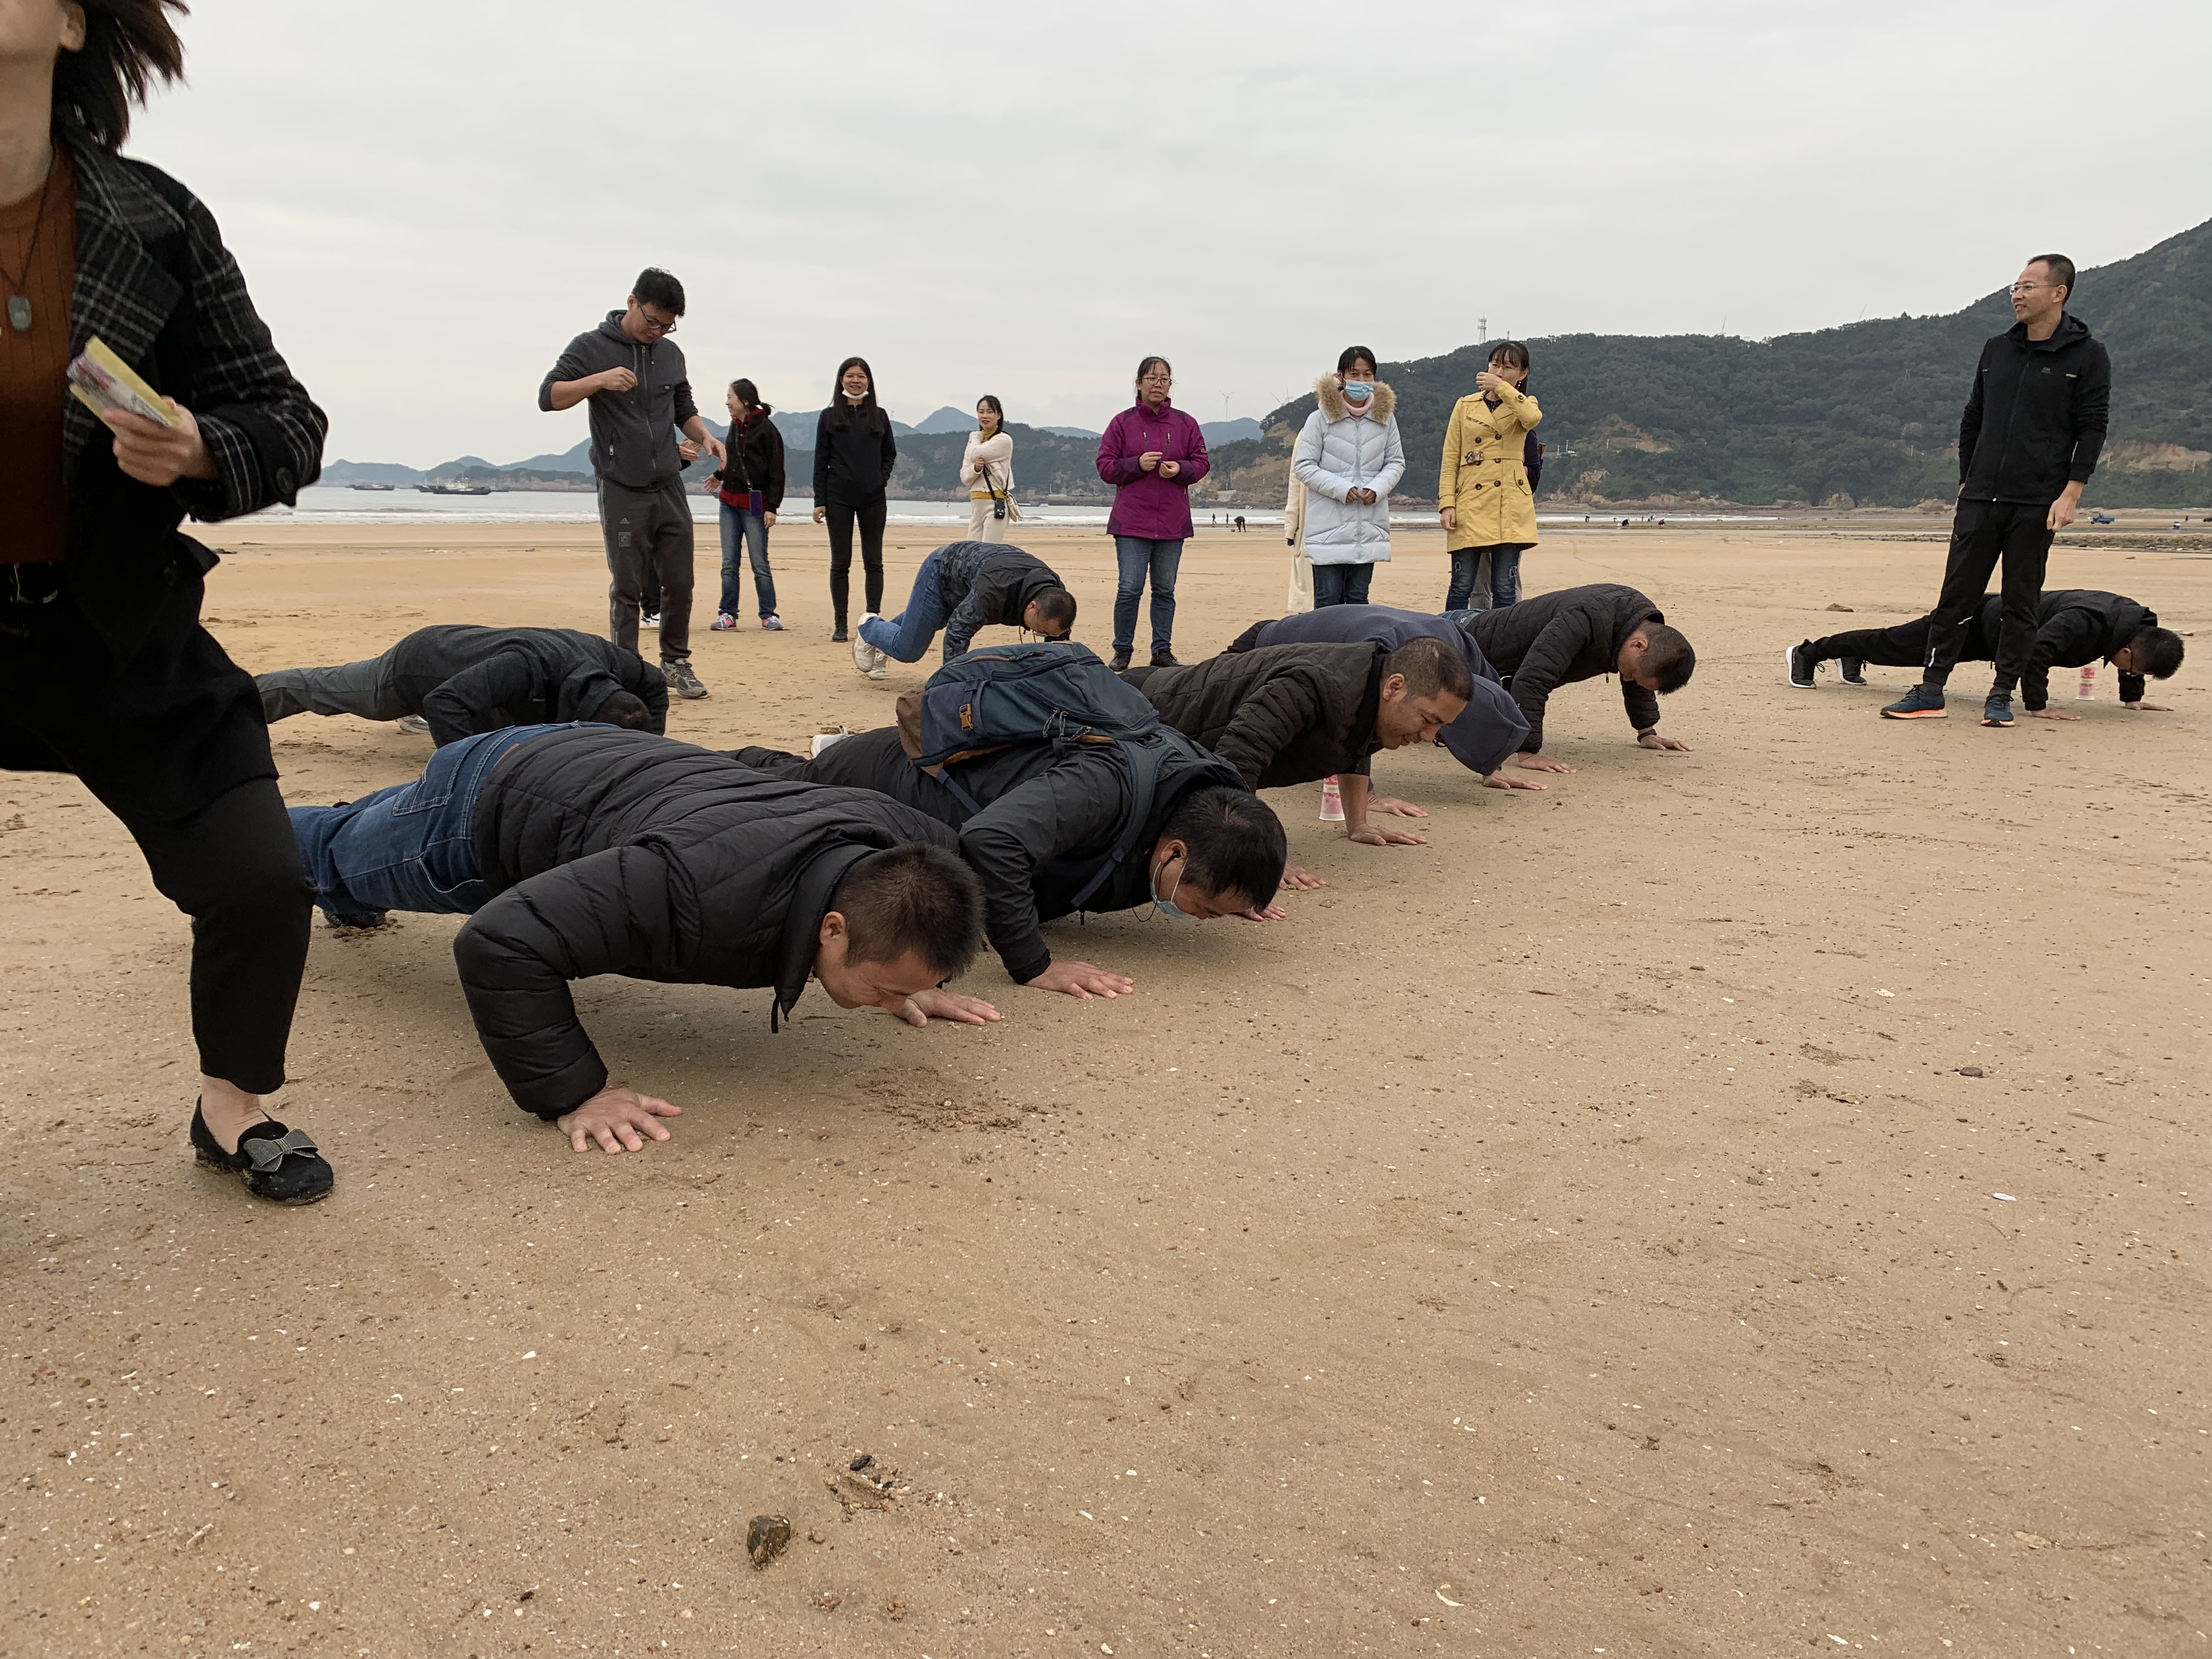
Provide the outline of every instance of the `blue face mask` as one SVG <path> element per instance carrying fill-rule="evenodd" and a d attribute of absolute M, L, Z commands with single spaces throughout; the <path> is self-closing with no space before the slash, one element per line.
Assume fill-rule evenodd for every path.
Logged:
<path fill-rule="evenodd" d="M 1179 890 L 1180 876 L 1171 887 L 1170 896 L 1164 900 L 1157 895 L 1157 878 L 1159 870 L 1154 870 L 1152 889 L 1152 901 L 1159 914 L 1172 919 L 1193 919 L 1188 913 L 1179 908 L 1173 902 L 1175 893 Z M 1175 854 L 1168 860 L 1164 860 L 1160 868 L 1164 869 L 1167 862 L 1182 858 L 1181 854 Z"/>
<path fill-rule="evenodd" d="M 1347 400 L 1354 404 L 1364 404 L 1372 395 L 1374 388 L 1371 383 L 1354 380 L 1346 380 L 1341 390 Z"/>

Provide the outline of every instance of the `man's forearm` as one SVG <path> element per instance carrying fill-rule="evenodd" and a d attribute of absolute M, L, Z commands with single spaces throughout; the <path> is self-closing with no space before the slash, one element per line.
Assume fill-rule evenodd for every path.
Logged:
<path fill-rule="evenodd" d="M 587 400 L 595 390 L 589 378 L 574 380 L 553 382 L 548 389 L 548 400 L 554 412 L 563 411 Z"/>
<path fill-rule="evenodd" d="M 1338 774 L 1340 796 L 1345 816 L 1345 829 L 1346 836 L 1355 836 L 1366 827 L 1370 794 L 1370 781 L 1365 775 L 1347 771 Z"/>

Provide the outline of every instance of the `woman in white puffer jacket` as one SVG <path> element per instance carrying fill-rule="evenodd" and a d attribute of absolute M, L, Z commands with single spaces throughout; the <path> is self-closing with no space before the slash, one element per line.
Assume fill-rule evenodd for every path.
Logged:
<path fill-rule="evenodd" d="M 1374 355 L 1364 347 L 1352 347 L 1340 355 L 1338 371 L 1316 382 L 1317 410 L 1310 416 L 1293 450 L 1292 472 L 1307 491 L 1303 529 L 1304 551 L 1313 565 L 1315 608 L 1340 604 L 1367 605 L 1373 565 L 1390 558 L 1389 497 L 1406 467 L 1391 389 L 1376 381 Z"/>

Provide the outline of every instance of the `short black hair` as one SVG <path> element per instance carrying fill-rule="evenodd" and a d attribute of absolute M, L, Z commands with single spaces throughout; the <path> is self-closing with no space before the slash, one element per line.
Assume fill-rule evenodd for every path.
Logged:
<path fill-rule="evenodd" d="M 677 317 L 684 316 L 685 310 L 685 292 L 680 281 L 666 270 L 657 267 L 648 267 L 641 272 L 632 286 L 632 292 L 641 303 L 650 304 Z"/>
<path fill-rule="evenodd" d="M 1166 836 L 1183 842 L 1188 851 L 1187 877 L 1194 886 L 1218 898 L 1230 895 L 1243 896 L 1254 909 L 1267 905 L 1279 890 L 1286 861 L 1286 838 L 1283 825 L 1273 809 L 1249 791 L 1230 786 L 1209 786 L 1190 791 L 1172 810 L 1162 830 Z"/>
<path fill-rule="evenodd" d="M 2068 256 L 2056 253 L 2044 253 L 2033 256 L 2027 264 L 2042 263 L 2045 264 L 2048 280 L 2052 286 L 2065 288 L 2069 301 L 2073 300 L 2077 266 Z"/>
<path fill-rule="evenodd" d="M 1407 697 L 1422 698 L 1445 693 L 1465 702 L 1473 696 L 1473 676 L 1463 654 L 1446 642 L 1426 635 L 1407 640 L 1389 654 L 1384 665 L 1386 677 L 1392 674 L 1404 675 Z"/>
<path fill-rule="evenodd" d="M 1352 346 L 1346 349 L 1340 356 L 1337 365 L 1337 372 L 1340 374 L 1349 373 L 1358 362 L 1364 362 L 1371 372 L 1379 371 L 1379 364 L 1372 349 L 1363 346 Z"/>
<path fill-rule="evenodd" d="M 143 104 L 155 79 L 171 84 L 183 76 L 184 49 L 167 13 L 188 14 L 184 0 L 80 0 L 86 22 L 86 41 L 82 50 L 60 52 L 52 73 L 54 117 L 72 118 L 96 146 L 109 151 L 118 149 L 128 136 L 132 104 Z"/>
<path fill-rule="evenodd" d="M 1658 691 L 1666 695 L 1680 690 L 1691 680 L 1696 664 L 1695 652 L 1689 641 L 1678 630 L 1663 623 L 1645 624 L 1642 630 L 1649 644 L 1642 660 L 1642 672 L 1656 678 Z"/>
<path fill-rule="evenodd" d="M 2130 641 L 2129 646 L 2136 672 L 2163 679 L 2171 678 L 2182 665 L 2186 649 L 2181 635 L 2160 626 L 2143 629 Z"/>
<path fill-rule="evenodd" d="M 1077 617 L 1077 603 L 1071 592 L 1062 587 L 1051 587 L 1040 592 L 1030 602 L 1037 608 L 1041 620 L 1047 624 L 1047 632 L 1065 635 L 1071 631 Z"/>
<path fill-rule="evenodd" d="M 868 854 L 856 862 L 837 885 L 831 902 L 848 924 L 849 963 L 891 962 L 912 951 L 940 979 L 957 978 L 971 965 L 984 939 L 984 911 L 981 885 L 970 867 L 951 850 L 925 843 L 909 843 Z"/>
<path fill-rule="evenodd" d="M 603 724 L 634 730 L 651 730 L 652 723 L 650 711 L 641 697 L 625 690 L 618 689 L 608 696 L 586 719 L 591 723 Z"/>

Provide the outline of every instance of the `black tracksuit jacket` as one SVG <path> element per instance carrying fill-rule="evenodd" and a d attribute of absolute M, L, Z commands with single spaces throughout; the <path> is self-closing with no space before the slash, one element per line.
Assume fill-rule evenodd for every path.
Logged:
<path fill-rule="evenodd" d="M 2111 392 L 2109 355 L 2081 320 L 2069 314 L 2048 340 L 2031 343 L 2022 323 L 1985 343 L 1959 430 L 1961 499 L 2042 505 L 2055 500 L 2069 481 L 2087 481 L 2095 467 L 2106 433 Z"/>
<path fill-rule="evenodd" d="M 2102 661 L 2130 644 L 2142 630 L 2158 626 L 2157 616 L 2137 601 L 2113 593 L 2093 590 L 2046 590 L 2039 598 L 2037 629 L 2021 685 L 2023 704 L 2031 711 L 2047 705 L 2049 671 L 2053 667 L 2077 668 Z M 1978 620 L 1984 638 L 1994 641 L 2001 622 L 2002 595 L 1991 595 L 1984 603 Z M 2123 702 L 2141 702 L 2147 690 L 2144 676 L 2124 672 L 2118 677 Z"/>
<path fill-rule="evenodd" d="M 1460 622 L 1502 676 L 1530 729 L 1520 745 L 1522 753 L 1538 753 L 1542 747 L 1544 715 L 1550 693 L 1561 684 L 1616 672 L 1620 648 L 1645 621 L 1664 623 L 1662 612 L 1639 592 L 1622 585 L 1600 584 L 1543 593 L 1511 606 L 1480 611 Z M 1621 689 L 1627 717 L 1639 734 L 1656 726 L 1661 716 L 1655 692 L 1624 679 Z"/>

